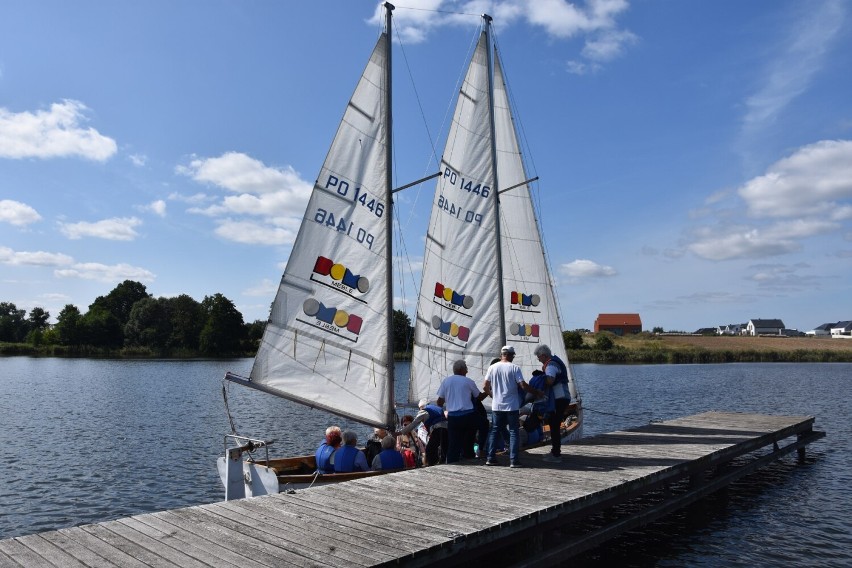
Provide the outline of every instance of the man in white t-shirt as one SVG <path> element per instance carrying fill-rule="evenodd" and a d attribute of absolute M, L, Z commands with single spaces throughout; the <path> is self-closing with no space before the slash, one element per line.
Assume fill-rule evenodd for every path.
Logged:
<path fill-rule="evenodd" d="M 468 369 L 465 360 L 456 360 L 453 365 L 453 375 L 446 377 L 442 382 L 437 392 L 438 398 L 436 403 L 440 406 L 446 404 L 448 431 L 448 438 L 447 463 L 457 462 L 461 459 L 466 439 L 472 441 L 478 423 L 473 404 L 474 399 L 480 400 L 485 397 L 480 392 L 474 381 L 466 376 Z"/>
<path fill-rule="evenodd" d="M 488 440 L 488 451 L 485 465 L 496 465 L 496 439 L 508 425 L 510 434 L 509 447 L 510 467 L 520 467 L 519 454 L 519 410 L 521 403 L 518 387 L 538 398 L 544 396 L 544 392 L 531 387 L 524 381 L 521 368 L 513 363 L 515 352 L 513 346 L 504 346 L 501 350 L 501 357 L 500 361 L 491 365 L 487 371 L 483 387 L 483 391 L 492 398 L 492 424 Z"/>

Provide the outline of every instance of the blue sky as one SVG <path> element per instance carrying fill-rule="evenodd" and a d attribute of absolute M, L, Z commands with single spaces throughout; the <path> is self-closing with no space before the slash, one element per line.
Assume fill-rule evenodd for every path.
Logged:
<path fill-rule="evenodd" d="M 395 177 L 400 185 L 433 172 L 456 89 L 482 12 L 490 13 L 540 193 L 543 231 L 558 288 L 564 329 L 591 328 L 598 313 L 639 312 L 646 329 L 686 330 L 759 318 L 779 318 L 798 330 L 852 317 L 852 33 L 849 2 L 752 1 L 497 1 L 399 0 L 394 16 L 402 50 L 395 50 Z M 154 296 L 225 294 L 248 320 L 265 319 L 316 174 L 381 26 L 375 2 L 344 0 L 305 2 L 196 0 L 129 2 L 36 0 L 4 3 L 0 20 L 0 298 L 28 311 L 38 305 L 56 316 L 68 302 L 82 309 L 125 279 L 141 281 Z M 399 250 L 398 306 L 412 311 L 419 265 L 433 184 L 398 193 L 397 210 L 405 246 Z"/>

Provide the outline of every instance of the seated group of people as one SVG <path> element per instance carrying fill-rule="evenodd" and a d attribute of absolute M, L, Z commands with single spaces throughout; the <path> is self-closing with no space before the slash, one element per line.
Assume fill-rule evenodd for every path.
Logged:
<path fill-rule="evenodd" d="M 366 452 L 357 447 L 357 434 L 351 430 L 342 431 L 338 426 L 331 426 L 326 430 L 325 438 L 316 451 L 315 455 L 317 470 L 321 473 L 344 473 L 374 470 L 391 470 L 415 467 L 416 463 L 413 452 L 409 447 L 410 437 L 405 436 L 406 440 L 399 440 L 382 429 L 375 429 L 374 435 L 367 443 Z"/>

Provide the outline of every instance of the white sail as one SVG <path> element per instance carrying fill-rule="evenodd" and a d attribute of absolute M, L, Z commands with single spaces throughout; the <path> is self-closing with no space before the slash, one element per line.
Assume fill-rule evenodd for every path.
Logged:
<path fill-rule="evenodd" d="M 346 109 L 333 142 L 319 174 L 273 304 L 269 318 L 247 385 L 364 423 L 379 426 L 392 425 L 395 412 L 393 405 L 392 364 L 388 347 L 389 313 L 392 297 L 387 273 L 388 269 L 387 225 L 391 219 L 387 144 L 390 121 L 388 73 L 389 56 L 386 32 L 379 40 Z"/>
<path fill-rule="evenodd" d="M 501 307 L 497 294 L 499 276 L 495 260 L 498 242 L 495 230 L 492 143 L 488 78 L 487 40 L 484 32 L 480 38 L 458 96 L 458 100 L 441 163 L 441 175 L 437 183 L 426 240 L 421 285 L 415 322 L 415 336 L 408 401 L 415 403 L 421 398 L 435 399 L 441 380 L 452 372 L 452 361 L 462 357 L 466 359 L 471 377 L 480 377 L 500 349 Z"/>
<path fill-rule="evenodd" d="M 409 400 L 413 404 L 423 397 L 434 401 L 440 381 L 452 371 L 452 361 L 463 357 L 468 365 L 470 377 L 479 382 L 504 343 L 516 349 L 515 363 L 521 366 L 527 380 L 542 365 L 532 353 L 537 346 L 544 343 L 567 364 L 556 298 L 530 193 L 529 179 L 524 167 L 499 58 L 494 53 L 493 110 L 489 107 L 488 34 L 483 30 L 460 92 L 441 165 L 443 174 L 437 184 L 427 237 L 416 319 Z M 572 375 L 570 386 L 573 400 L 579 399 Z"/>

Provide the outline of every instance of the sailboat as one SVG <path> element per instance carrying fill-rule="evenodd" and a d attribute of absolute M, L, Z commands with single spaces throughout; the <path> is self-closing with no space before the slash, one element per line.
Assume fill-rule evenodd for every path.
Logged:
<path fill-rule="evenodd" d="M 462 85 L 441 162 L 427 235 L 416 317 L 408 402 L 436 399 L 438 386 L 451 370 L 454 360 L 464 358 L 469 369 L 468 376 L 482 378 L 504 344 L 515 347 L 515 360 L 528 380 L 541 365 L 534 353 L 536 346 L 545 345 L 567 365 L 572 403 L 559 435 L 565 442 L 582 436 L 582 407 L 575 376 L 566 355 L 553 281 L 550 273 L 531 196 L 531 185 L 537 178 L 530 179 L 525 168 L 500 57 L 492 39 L 491 18 L 485 14 L 480 36 Z"/>
<path fill-rule="evenodd" d="M 314 186 L 307 208 L 276 294 L 261 342 L 248 378 L 228 373 L 224 379 L 371 426 L 393 429 L 397 421 L 394 403 L 394 375 L 392 333 L 393 301 L 391 261 L 392 177 L 391 4 L 386 3 L 386 23 L 347 107 Z M 228 499 L 275 493 L 287 485 L 315 482 L 313 457 L 269 459 L 269 441 L 246 438 L 233 433 L 226 438 L 226 453 L 217 463 Z M 324 474 L 321 482 L 379 474 L 383 472 Z M 262 449 L 266 459 L 255 459 L 254 454 Z"/>
<path fill-rule="evenodd" d="M 224 379 L 374 427 L 394 429 L 397 421 L 393 397 L 391 222 L 393 191 L 391 181 L 391 5 L 386 3 L 386 24 L 348 106 L 316 182 L 282 279 L 249 378 L 228 373 Z M 464 80 L 442 161 L 437 184 L 429 228 L 415 326 L 415 339 L 408 399 L 413 407 L 423 397 L 434 401 L 440 381 L 450 373 L 454 359 L 465 357 L 471 376 L 482 377 L 503 344 L 513 344 L 526 377 L 538 366 L 532 351 L 542 342 L 567 362 L 553 288 L 530 195 L 530 180 L 526 177 L 499 58 L 492 56 L 490 17 L 484 16 L 484 27 Z M 243 437 L 233 433 L 226 437 L 226 453 L 217 462 L 228 500 L 277 492 L 283 489 L 387 473 L 383 471 L 316 475 L 313 456 L 269 459 L 269 441 Z M 575 412 L 565 437 L 579 436 L 582 415 L 573 372 L 568 375 Z M 262 449 L 264 460 L 253 455 Z"/>

